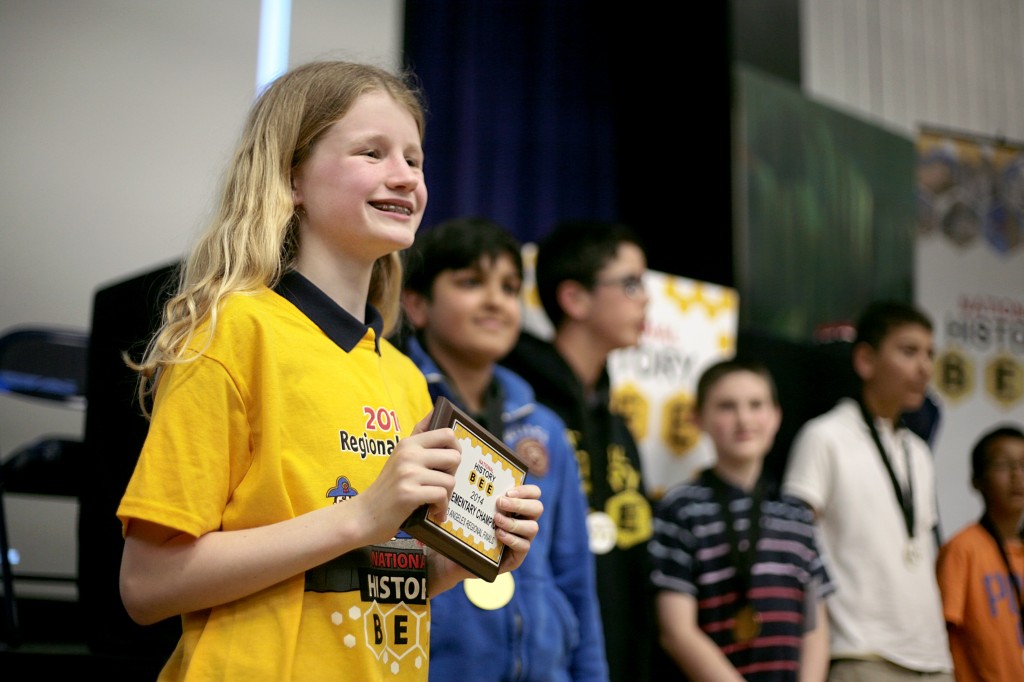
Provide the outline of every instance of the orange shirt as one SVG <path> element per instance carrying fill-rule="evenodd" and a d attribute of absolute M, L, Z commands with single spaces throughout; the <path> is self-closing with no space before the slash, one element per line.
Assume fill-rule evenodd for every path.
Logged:
<path fill-rule="evenodd" d="M 1005 564 L 991 535 L 980 524 L 975 523 L 961 530 L 942 547 L 938 557 L 937 572 L 957 682 L 1019 682 L 1024 679 L 1024 639 L 1021 628 L 1018 597 L 1009 578 Z M 1024 580 L 1024 545 L 1018 541 L 1004 545 L 1018 582 Z"/>

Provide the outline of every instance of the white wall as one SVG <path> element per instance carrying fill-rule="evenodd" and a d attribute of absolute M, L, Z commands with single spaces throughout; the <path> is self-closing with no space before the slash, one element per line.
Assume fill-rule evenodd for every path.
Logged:
<path fill-rule="evenodd" d="M 210 211 L 222 168 L 230 155 L 255 91 L 260 2 L 251 0 L 0 0 L 0 227 L 0 330 L 22 325 L 44 324 L 89 328 L 93 292 L 101 286 L 182 256 Z M 322 56 L 346 57 L 397 67 L 401 55 L 402 0 L 292 0 L 291 65 Z M 83 415 L 0 395 L 0 455 L 44 432 L 82 433 Z M 59 520 L 34 519 L 43 525 L 66 527 L 68 510 L 54 508 Z M 9 520 L 16 534 L 22 515 Z"/>
<path fill-rule="evenodd" d="M 1024 0 L 800 0 L 802 84 L 807 93 L 914 139 L 920 126 L 932 126 L 1014 140 L 1024 139 Z"/>

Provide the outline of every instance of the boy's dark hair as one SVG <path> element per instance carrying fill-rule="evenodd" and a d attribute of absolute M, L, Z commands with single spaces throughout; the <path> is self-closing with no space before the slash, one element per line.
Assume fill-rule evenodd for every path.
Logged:
<path fill-rule="evenodd" d="M 775 381 L 769 369 L 762 362 L 751 359 L 733 358 L 716 362 L 705 369 L 700 376 L 697 383 L 695 406 L 695 411 L 700 411 L 706 403 L 707 396 L 711 388 L 723 377 L 736 372 L 747 371 L 763 378 L 769 387 L 773 403 L 779 406 L 779 397 Z"/>
<path fill-rule="evenodd" d="M 873 348 L 877 349 L 893 328 L 909 324 L 919 325 L 930 331 L 934 330 L 930 319 L 923 311 L 908 303 L 892 300 L 872 302 L 862 313 L 857 322 L 855 343 L 865 343 Z"/>
<path fill-rule="evenodd" d="M 566 280 L 576 281 L 588 290 L 594 286 L 598 272 L 610 261 L 614 259 L 620 246 L 624 243 L 634 244 L 643 251 L 644 247 L 638 235 L 628 226 L 620 223 L 588 220 L 559 221 L 538 244 L 536 267 L 536 284 L 541 303 L 553 326 L 557 328 L 564 317 L 564 312 L 557 301 L 557 287 Z"/>
<path fill-rule="evenodd" d="M 1014 426 L 1006 424 L 994 428 L 980 437 L 972 450 L 971 456 L 972 472 L 972 479 L 978 479 L 984 474 L 988 466 L 989 451 L 995 441 L 1006 437 L 1024 440 L 1024 431 Z"/>
<path fill-rule="evenodd" d="M 495 222 L 484 218 L 470 216 L 451 219 L 418 233 L 413 245 L 404 252 L 404 287 L 430 298 L 433 282 L 442 271 L 459 269 L 475 266 L 482 257 L 496 258 L 507 254 L 512 260 L 518 273 L 522 278 L 523 269 L 520 243 L 510 232 Z"/>

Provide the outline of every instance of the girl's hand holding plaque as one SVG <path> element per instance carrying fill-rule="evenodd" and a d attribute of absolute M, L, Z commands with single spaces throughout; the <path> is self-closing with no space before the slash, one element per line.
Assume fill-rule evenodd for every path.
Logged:
<path fill-rule="evenodd" d="M 506 445 L 446 398 L 440 397 L 436 403 L 429 429 L 450 427 L 454 430 L 462 452 L 462 461 L 457 469 L 455 487 L 449 500 L 446 518 L 439 518 L 440 514 L 431 514 L 427 506 L 420 507 L 403 525 L 403 530 L 485 580 L 493 581 L 499 573 L 507 547 L 500 536 L 509 533 L 518 535 L 518 520 L 513 517 L 507 528 L 500 528 L 495 521 L 496 512 L 507 512 L 497 508 L 497 500 L 511 489 L 524 483 L 528 468 Z M 530 504 L 532 500 L 516 500 L 521 505 Z M 523 558 L 516 555 L 514 565 L 519 565 Z M 521 522 L 536 524 L 536 517 Z"/>

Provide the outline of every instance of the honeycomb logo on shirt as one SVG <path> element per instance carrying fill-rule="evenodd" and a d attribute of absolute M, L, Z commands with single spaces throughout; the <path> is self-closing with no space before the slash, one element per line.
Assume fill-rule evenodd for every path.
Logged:
<path fill-rule="evenodd" d="M 653 525 L 653 513 L 649 502 L 640 491 L 641 481 L 640 472 L 635 469 L 621 446 L 612 445 L 607 448 L 608 458 L 608 484 L 616 492 L 605 501 L 604 511 L 613 522 L 616 529 L 616 545 L 621 549 L 627 549 L 651 538 Z"/>
<path fill-rule="evenodd" d="M 399 675 L 407 665 L 418 670 L 424 668 L 427 661 L 426 646 L 429 636 L 429 625 L 426 613 L 415 613 L 402 603 L 390 605 L 373 603 L 364 611 L 357 606 L 350 607 L 345 613 L 335 611 L 331 617 L 333 624 L 339 628 L 339 634 L 342 644 L 350 649 L 362 645 L 371 650 L 378 661 L 393 675 Z"/>
<path fill-rule="evenodd" d="M 624 550 L 646 541 L 651 538 L 653 526 L 651 506 L 641 493 L 636 490 L 625 490 L 610 497 L 605 504 L 605 511 L 614 521 L 617 528 L 616 543 L 619 548 Z"/>
<path fill-rule="evenodd" d="M 374 603 L 362 621 L 367 645 L 373 650 L 378 659 L 387 664 L 393 674 L 397 674 L 402 661 L 407 657 L 416 668 L 421 668 L 425 662 L 425 642 L 429 635 L 426 613 L 415 614 L 403 604 L 397 604 L 385 609 L 381 603 Z"/>
<path fill-rule="evenodd" d="M 328 614 L 338 642 L 349 649 L 371 649 L 374 658 L 391 673 L 409 679 L 410 666 L 418 670 L 425 667 L 429 648 L 429 621 L 427 604 L 426 556 L 421 542 L 410 538 L 356 549 L 306 573 L 306 590 L 309 599 L 332 601 L 338 599 L 338 593 L 347 593 L 348 606 L 336 605 L 323 611 Z"/>

